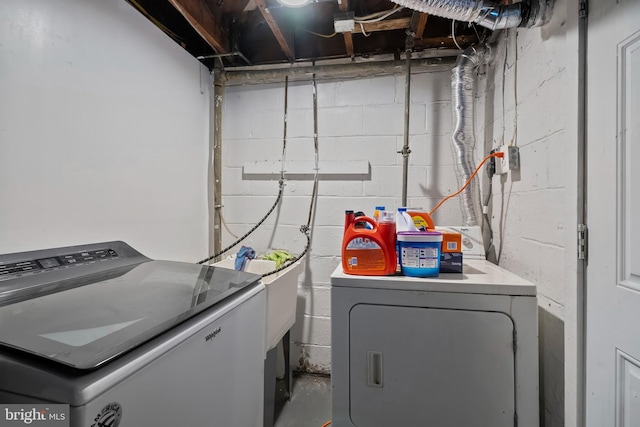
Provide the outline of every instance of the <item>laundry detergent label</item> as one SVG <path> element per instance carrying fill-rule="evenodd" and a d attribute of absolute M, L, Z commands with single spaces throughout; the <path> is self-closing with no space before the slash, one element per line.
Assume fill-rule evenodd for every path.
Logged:
<path fill-rule="evenodd" d="M 381 248 L 376 242 L 367 238 L 359 237 L 351 240 L 348 244 L 346 249 L 348 250 L 352 249 L 355 250 L 359 249 L 360 250 L 381 250 Z"/>
<path fill-rule="evenodd" d="M 381 271 L 385 269 L 385 259 L 383 250 L 377 243 L 367 238 L 359 237 L 350 241 L 347 245 L 345 252 L 348 268 L 353 271 L 362 271 L 366 270 L 373 271 Z"/>
<path fill-rule="evenodd" d="M 436 268 L 438 260 L 438 248 L 402 248 L 401 261 L 403 267 L 416 268 Z"/>
<path fill-rule="evenodd" d="M 414 224 L 414 226 L 420 231 L 427 231 L 428 227 L 428 224 L 423 217 L 419 216 L 414 216 L 412 217 Z"/>

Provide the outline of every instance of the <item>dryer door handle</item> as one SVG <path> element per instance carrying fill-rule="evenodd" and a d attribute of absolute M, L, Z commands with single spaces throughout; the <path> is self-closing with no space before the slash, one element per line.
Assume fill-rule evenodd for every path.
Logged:
<path fill-rule="evenodd" d="M 384 383 L 383 378 L 383 353 L 380 351 L 367 351 L 367 386 L 371 387 L 382 388 Z"/>

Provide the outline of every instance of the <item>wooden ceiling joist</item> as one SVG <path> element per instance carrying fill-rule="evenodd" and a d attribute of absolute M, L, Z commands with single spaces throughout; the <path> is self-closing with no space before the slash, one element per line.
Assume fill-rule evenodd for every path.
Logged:
<path fill-rule="evenodd" d="M 353 57 L 354 53 L 353 38 L 351 33 L 344 33 L 343 35 L 345 44 L 346 52 L 349 57 Z"/>
<path fill-rule="evenodd" d="M 401 18 L 384 20 L 379 22 L 371 23 L 356 24 L 353 33 L 362 33 L 363 31 L 367 33 L 379 31 L 383 31 L 409 28 L 411 21 L 410 16 L 405 18 Z"/>
<path fill-rule="evenodd" d="M 230 44 L 228 36 L 223 32 L 221 23 L 206 5 L 203 1 L 199 0 L 168 0 L 184 17 L 202 38 L 218 53 L 229 53 L 230 49 Z"/>
<path fill-rule="evenodd" d="M 275 19 L 269 10 L 266 4 L 266 0 L 255 0 L 255 3 L 271 30 L 278 42 L 283 52 L 286 56 L 289 61 L 293 61 L 294 59 L 293 51 L 289 45 L 280 28 Z"/>
<path fill-rule="evenodd" d="M 346 52 L 349 57 L 354 57 L 354 50 L 352 34 L 350 33 L 343 33 L 344 40 Z M 339 6 L 340 12 L 344 12 L 348 11 L 349 3 L 348 5 L 348 0 L 341 0 Z"/>
<path fill-rule="evenodd" d="M 425 13 L 421 13 L 419 17 L 419 20 L 417 28 L 415 34 L 415 39 L 422 39 L 423 37 L 429 15 Z"/>
<path fill-rule="evenodd" d="M 387 0 L 312 0 L 310 5 L 296 10 L 277 6 L 277 0 L 126 0 L 141 5 L 137 8 L 195 57 L 202 57 L 205 64 L 210 67 L 218 66 L 212 53 L 230 55 L 237 49 L 242 52 L 246 60 L 230 58 L 224 60 L 224 67 L 242 67 L 246 63 L 260 65 L 329 59 L 349 59 L 356 63 L 359 57 L 374 58 L 378 55 L 395 55 L 408 49 L 425 52 L 430 56 L 440 56 L 439 49 L 447 48 L 442 55 L 451 54 L 449 48 L 455 48 L 456 40 L 462 50 L 476 42 L 478 37 L 474 29 L 465 25 L 457 26 L 455 41 L 451 38 L 451 20 L 407 9 L 399 9 L 392 14 L 387 14 L 392 4 Z M 333 27 L 338 12 L 344 14 L 343 20 L 354 15 L 361 15 L 362 25 L 355 22 L 352 31 L 336 33 Z M 369 38 L 361 34 L 375 33 Z"/>
<path fill-rule="evenodd" d="M 234 15 L 240 15 L 245 9 L 249 3 L 250 0 L 237 0 L 233 1 L 223 2 L 221 6 L 224 12 L 233 14 Z"/>

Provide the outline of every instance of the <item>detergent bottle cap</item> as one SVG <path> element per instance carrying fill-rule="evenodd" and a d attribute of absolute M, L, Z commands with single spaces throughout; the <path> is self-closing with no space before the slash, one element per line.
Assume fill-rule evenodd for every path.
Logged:
<path fill-rule="evenodd" d="M 406 212 L 407 210 L 407 208 L 405 207 L 400 207 L 396 210 L 398 210 L 398 212 Z"/>

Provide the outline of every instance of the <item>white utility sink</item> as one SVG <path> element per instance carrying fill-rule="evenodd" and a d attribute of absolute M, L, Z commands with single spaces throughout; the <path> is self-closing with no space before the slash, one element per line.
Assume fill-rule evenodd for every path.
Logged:
<path fill-rule="evenodd" d="M 297 297 L 297 289 L 298 277 L 302 270 L 303 266 L 300 259 L 287 268 L 275 274 L 262 278 L 267 294 L 265 352 L 275 348 L 285 334 L 295 324 Z M 275 262 L 270 260 L 248 260 L 244 271 L 262 275 L 275 269 Z M 235 261 L 235 255 L 211 265 L 234 269 Z"/>

